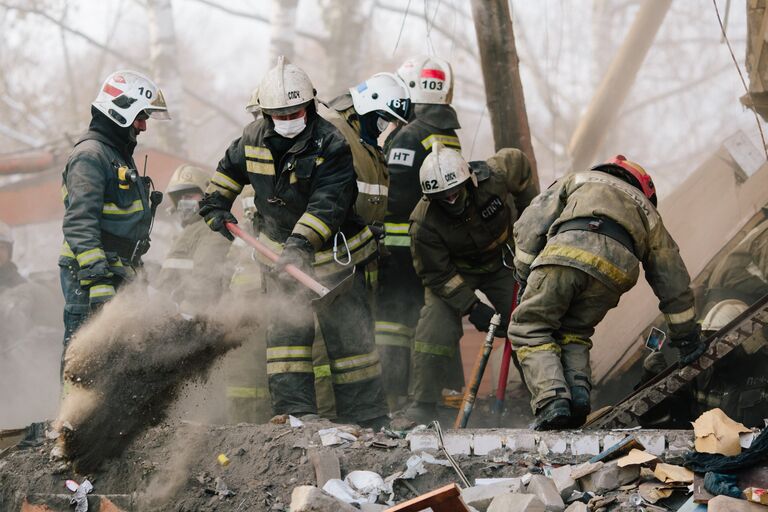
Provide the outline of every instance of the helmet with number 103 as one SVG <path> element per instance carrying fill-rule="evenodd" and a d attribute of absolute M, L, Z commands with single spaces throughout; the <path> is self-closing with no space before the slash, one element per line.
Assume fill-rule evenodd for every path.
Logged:
<path fill-rule="evenodd" d="M 452 100 L 454 83 L 451 65 L 447 60 L 437 57 L 431 57 L 423 55 L 419 55 L 410 58 L 403 63 L 397 71 L 397 75 L 404 81 L 410 92 L 411 101 L 416 104 L 450 104 Z"/>

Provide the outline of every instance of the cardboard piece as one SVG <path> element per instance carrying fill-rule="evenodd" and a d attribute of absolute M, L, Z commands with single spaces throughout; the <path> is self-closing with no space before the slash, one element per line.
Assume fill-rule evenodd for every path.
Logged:
<path fill-rule="evenodd" d="M 747 500 L 765 505 L 768 505 L 768 490 L 761 488 L 750 487 L 744 490 L 744 494 Z"/>
<path fill-rule="evenodd" d="M 693 424 L 695 439 L 694 447 L 697 452 L 720 454 L 729 456 L 741 454 L 740 433 L 752 432 L 746 426 L 731 419 L 719 407 L 703 413 Z"/>
<path fill-rule="evenodd" d="M 694 473 L 690 470 L 684 467 L 680 466 L 663 463 L 658 463 L 654 470 L 654 476 L 663 483 L 693 483 L 694 479 Z"/>
<path fill-rule="evenodd" d="M 645 482 L 639 485 L 638 492 L 643 499 L 649 503 L 654 504 L 659 500 L 667 498 L 672 495 L 674 489 L 657 482 Z"/>
<path fill-rule="evenodd" d="M 645 451 L 637 449 L 632 449 L 629 453 L 618 460 L 619 467 L 624 467 L 632 465 L 640 465 L 660 460 L 656 456 Z"/>

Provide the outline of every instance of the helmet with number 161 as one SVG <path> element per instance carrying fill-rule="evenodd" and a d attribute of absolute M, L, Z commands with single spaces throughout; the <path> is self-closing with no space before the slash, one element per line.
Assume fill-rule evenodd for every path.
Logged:
<path fill-rule="evenodd" d="M 399 77 L 391 73 L 378 73 L 358 85 L 349 89 L 353 102 L 355 111 L 361 116 L 375 111 L 390 121 L 401 121 L 407 124 L 410 111 L 410 99 L 408 89 Z"/>
<path fill-rule="evenodd" d="M 161 90 L 151 79 L 140 73 L 128 70 L 114 72 L 107 77 L 92 105 L 118 125 L 122 127 L 130 126 L 141 112 L 145 112 L 149 117 L 156 119 L 170 119 L 164 96 Z"/>
<path fill-rule="evenodd" d="M 419 55 L 410 58 L 403 63 L 397 71 L 397 75 L 403 80 L 409 89 L 412 102 L 416 104 L 450 104 L 452 100 L 454 83 L 451 65 L 447 60 L 437 57 L 431 57 L 424 55 Z"/>

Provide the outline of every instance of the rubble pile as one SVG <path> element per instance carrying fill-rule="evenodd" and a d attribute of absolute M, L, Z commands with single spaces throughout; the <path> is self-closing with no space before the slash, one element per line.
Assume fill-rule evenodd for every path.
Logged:
<path fill-rule="evenodd" d="M 375 432 L 352 425 L 338 425 L 325 420 L 305 421 L 292 417 L 277 417 L 267 425 L 210 426 L 188 422 L 159 425 L 138 436 L 119 458 L 109 459 L 87 474 L 79 473 L 70 465 L 50 458 L 55 442 L 41 435 L 37 446 L 0 453 L 0 509 L 12 511 L 43 504 L 50 508 L 26 508 L 22 510 L 67 510 L 69 480 L 94 486 L 87 498 L 92 510 L 101 510 L 99 503 L 109 502 L 115 511 L 162 510 L 248 510 L 337 512 L 351 510 L 382 511 L 408 500 L 416 500 L 445 485 L 459 485 L 459 496 L 467 510 L 482 512 L 518 511 L 573 512 L 695 510 L 694 498 L 711 500 L 700 477 L 682 465 L 697 439 L 692 431 L 570 431 L 538 433 L 527 430 L 494 429 L 449 431 L 439 437 L 433 428 L 417 427 L 409 432 L 390 430 Z M 714 510 L 768 510 L 760 502 L 765 470 L 749 481 L 751 502 L 739 498 L 737 506 L 720 497 L 709 507 Z"/>

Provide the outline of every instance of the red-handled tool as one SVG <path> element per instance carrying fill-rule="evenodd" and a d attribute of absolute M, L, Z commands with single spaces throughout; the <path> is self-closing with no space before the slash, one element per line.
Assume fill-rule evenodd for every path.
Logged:
<path fill-rule="evenodd" d="M 331 289 L 325 286 L 292 264 L 287 264 L 283 270 L 297 281 L 318 295 L 318 297 L 312 300 L 313 305 L 318 308 L 324 308 L 329 306 L 342 294 L 350 289 L 353 284 L 355 266 L 349 276 L 345 277 L 338 285 Z M 243 230 L 237 224 L 231 223 L 226 223 L 227 229 L 234 235 L 241 239 L 258 252 L 275 264 L 279 259 L 279 255 L 268 248 L 265 244 Z"/>

